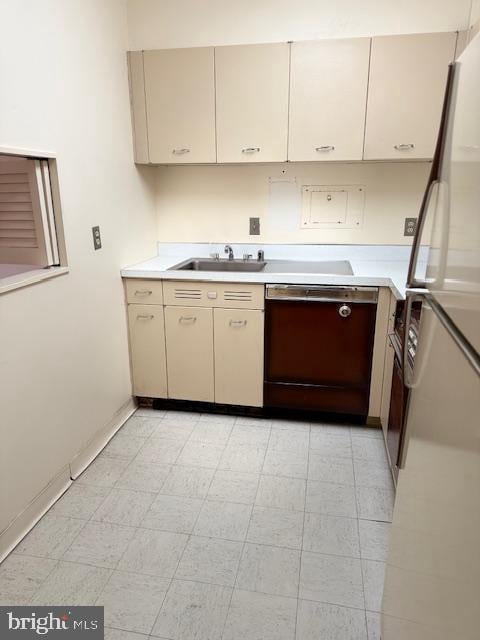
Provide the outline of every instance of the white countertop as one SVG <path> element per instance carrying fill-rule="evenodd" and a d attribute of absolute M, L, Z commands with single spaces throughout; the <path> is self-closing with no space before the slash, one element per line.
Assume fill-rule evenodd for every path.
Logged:
<path fill-rule="evenodd" d="M 292 245 L 263 245 L 266 261 L 275 259 L 281 256 L 283 260 L 300 259 L 311 260 L 349 259 L 354 275 L 338 275 L 314 273 L 275 273 L 274 271 L 254 273 L 191 271 L 168 270 L 173 266 L 191 257 L 209 257 L 211 253 L 218 250 L 218 245 L 191 244 L 171 245 L 159 244 L 159 255 L 139 264 L 126 267 L 121 270 L 122 277 L 135 278 L 181 280 L 196 280 L 210 282 L 233 282 L 299 284 L 311 284 L 358 286 L 377 286 L 390 287 L 396 297 L 404 299 L 409 253 L 409 247 L 373 246 L 366 248 L 328 245 L 328 250 L 319 245 L 315 246 L 315 254 L 309 249 L 313 245 L 297 247 L 292 251 Z M 237 245 L 236 255 L 241 256 L 245 245 Z M 236 245 L 232 245 L 235 251 Z"/>

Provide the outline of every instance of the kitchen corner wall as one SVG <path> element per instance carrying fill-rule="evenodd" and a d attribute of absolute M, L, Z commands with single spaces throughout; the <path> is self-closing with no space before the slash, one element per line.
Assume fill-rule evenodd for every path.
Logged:
<path fill-rule="evenodd" d="M 412 239 L 403 235 L 405 217 L 417 217 L 431 164 L 420 163 L 295 163 L 263 165 L 174 166 L 157 168 L 157 193 L 158 239 L 163 242 L 221 242 L 379 244 L 409 244 Z M 363 223 L 358 227 L 347 229 L 301 229 L 301 185 L 363 185 L 365 197 Z M 249 236 L 249 216 L 260 217 L 261 236 Z"/>
<path fill-rule="evenodd" d="M 0 532 L 29 505 L 49 481 L 102 429 L 117 418 L 119 411 L 131 400 L 131 391 L 125 309 L 120 270 L 123 265 L 143 260 L 155 254 L 154 168 L 136 168 L 133 164 L 126 58 L 127 43 L 126 4 L 118 0 L 48 0 L 33 2 L 0 0 L 0 146 L 51 151 L 57 155 L 69 274 L 0 296 Z M 101 226 L 103 249 L 93 251 L 91 225 Z"/>
<path fill-rule="evenodd" d="M 404 217 L 416 217 L 430 167 L 427 163 L 291 164 L 283 165 L 201 166 L 160 167 L 156 169 L 157 188 L 158 240 L 163 241 L 179 241 L 320 243 L 374 243 L 407 244 L 412 240 L 403 236 Z M 382 0 L 339 0 L 335 2 L 328 0 L 244 0 L 235 4 L 218 0 L 190 1 L 128 0 L 129 46 L 132 50 L 250 43 L 460 30 L 468 28 L 472 0 L 425 0 L 420 3 L 416 0 L 393 3 Z M 311 231 L 300 230 L 298 206 L 292 187 L 270 184 L 269 178 L 278 179 L 283 168 L 299 188 L 303 184 L 364 184 L 366 188 L 364 223 L 359 229 Z M 260 237 L 247 235 L 249 216 L 260 216 L 262 232 Z"/>

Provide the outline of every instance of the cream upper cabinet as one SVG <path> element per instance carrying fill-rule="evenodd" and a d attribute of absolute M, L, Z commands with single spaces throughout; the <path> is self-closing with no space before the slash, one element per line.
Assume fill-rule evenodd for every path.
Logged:
<path fill-rule="evenodd" d="M 144 52 L 144 66 L 146 117 L 148 125 L 148 137 L 149 159 L 151 163 L 212 163 L 216 162 L 215 132 L 214 51 L 213 47 L 197 48 L 153 50 Z"/>
<path fill-rule="evenodd" d="M 253 406 L 261 407 L 263 403 L 263 356 L 264 312 L 260 310 L 228 309 L 215 308 L 214 313 L 215 373 L 215 402 L 222 404 Z"/>
<path fill-rule="evenodd" d="M 289 85 L 289 43 L 231 46 L 215 48 L 217 155 L 218 162 L 274 162 L 287 160 L 288 101 Z"/>
<path fill-rule="evenodd" d="M 165 352 L 165 339 L 163 306 L 150 304 L 128 304 L 128 316 L 133 388 L 134 395 L 145 397 L 167 398 L 167 382 Z"/>
<path fill-rule="evenodd" d="M 353 39 L 329 40 L 310 42 L 294 42 L 291 47 L 290 98 L 288 160 L 296 161 L 361 160 L 363 152 L 365 113 L 366 108 L 370 44 L 370 38 L 357 38 Z"/>
<path fill-rule="evenodd" d="M 168 386 L 168 398 L 209 402 L 214 402 L 213 310 L 209 308 L 170 306 L 165 306 L 165 320 Z"/>
<path fill-rule="evenodd" d="M 427 159 L 433 156 L 440 119 L 449 62 L 454 59 L 457 33 L 439 33 L 373 37 L 372 43 L 365 137 L 364 159 Z"/>

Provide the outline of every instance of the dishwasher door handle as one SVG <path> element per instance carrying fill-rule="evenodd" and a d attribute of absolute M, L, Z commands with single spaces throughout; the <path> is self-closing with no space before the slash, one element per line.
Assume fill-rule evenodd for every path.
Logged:
<path fill-rule="evenodd" d="M 341 306 L 338 311 L 339 315 L 343 318 L 346 318 L 350 316 L 352 312 L 352 311 L 351 307 L 345 304 Z"/>

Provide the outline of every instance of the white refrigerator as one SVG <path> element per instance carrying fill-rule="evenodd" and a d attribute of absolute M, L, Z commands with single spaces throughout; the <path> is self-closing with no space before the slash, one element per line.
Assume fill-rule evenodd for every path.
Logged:
<path fill-rule="evenodd" d="M 381 626 L 381 640 L 479 640 L 480 636 L 480 34 L 471 43 L 450 70 L 450 81 L 431 179 L 420 215 L 432 229 L 426 278 L 421 281 L 414 272 L 423 227 L 419 218 L 419 235 L 413 249 L 407 296 L 405 370 L 412 370 L 405 383 L 411 388 L 385 579 Z M 418 333 L 409 331 L 409 313 L 420 301 L 422 310 Z M 410 350 L 414 355 L 413 368 L 411 364 Z"/>

